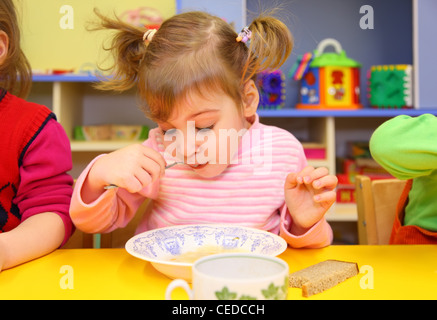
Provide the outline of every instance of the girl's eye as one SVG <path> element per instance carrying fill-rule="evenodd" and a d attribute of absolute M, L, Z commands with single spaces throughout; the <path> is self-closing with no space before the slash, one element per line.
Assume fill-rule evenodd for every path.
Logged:
<path fill-rule="evenodd" d="M 214 124 L 208 127 L 200 128 L 196 127 L 196 130 L 200 130 L 198 131 L 203 130 L 212 130 L 214 128 Z"/>
<path fill-rule="evenodd" d="M 178 129 L 173 129 L 165 130 L 161 128 L 161 131 L 163 135 L 169 134 L 173 134 Z M 203 130 L 212 130 L 214 128 L 214 124 L 208 127 L 200 128 L 198 127 L 194 128 L 198 131 Z"/>

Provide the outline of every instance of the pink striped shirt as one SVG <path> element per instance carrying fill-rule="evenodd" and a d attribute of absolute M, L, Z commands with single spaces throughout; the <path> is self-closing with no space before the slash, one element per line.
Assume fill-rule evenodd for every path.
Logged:
<path fill-rule="evenodd" d="M 94 203 L 85 204 L 80 197 L 80 192 L 83 182 L 95 160 L 89 164 L 77 181 L 70 210 L 71 217 L 78 228 L 90 233 L 107 232 L 126 225 L 130 221 L 145 197 L 153 199 L 137 228 L 137 233 L 165 226 L 185 224 L 218 223 L 228 223 L 257 228 L 279 233 L 294 247 L 319 247 L 329 245 L 332 240 L 332 230 L 323 218 L 304 235 L 294 236 L 289 231 L 292 221 L 285 204 L 284 195 L 284 182 L 288 173 L 301 171 L 307 163 L 302 146 L 292 134 L 280 128 L 260 124 L 257 118 L 245 135 L 250 135 L 250 143 L 242 143 L 233 162 L 218 176 L 211 178 L 204 178 L 195 173 L 189 165 L 179 165 L 167 170 L 164 176 L 135 195 L 120 188 L 105 191 Z M 151 129 L 148 139 L 143 144 L 158 151 L 162 151 L 157 140 L 158 129 Z"/>

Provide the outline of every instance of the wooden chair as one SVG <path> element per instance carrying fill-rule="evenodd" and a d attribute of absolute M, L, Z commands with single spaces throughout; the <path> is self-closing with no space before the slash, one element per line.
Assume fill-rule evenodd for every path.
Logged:
<path fill-rule="evenodd" d="M 63 249 L 69 249 L 88 248 L 93 248 L 94 245 L 93 234 L 88 234 L 76 229 L 76 230 L 72 236 L 62 248 Z"/>
<path fill-rule="evenodd" d="M 367 244 L 371 245 L 382 244 L 388 244 L 390 237 L 398 202 L 401 194 L 407 182 L 396 179 L 385 179 L 372 181 L 368 176 L 357 175 L 356 178 L 356 199 L 358 215 L 358 228 L 359 244 Z"/>

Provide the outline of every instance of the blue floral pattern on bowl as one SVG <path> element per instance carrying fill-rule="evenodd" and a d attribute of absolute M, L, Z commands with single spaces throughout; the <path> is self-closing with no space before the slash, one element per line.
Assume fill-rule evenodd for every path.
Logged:
<path fill-rule="evenodd" d="M 145 232 L 135 236 L 126 243 L 126 250 L 131 254 L 145 260 L 159 260 L 162 258 L 179 255 L 185 252 L 194 250 L 199 247 L 206 245 L 213 245 L 222 247 L 226 249 L 239 249 L 243 251 L 269 255 L 277 255 L 283 252 L 287 246 L 286 242 L 279 236 L 266 231 L 245 227 L 225 225 L 216 225 L 207 224 L 203 225 L 186 225 L 169 227 L 157 229 Z"/>

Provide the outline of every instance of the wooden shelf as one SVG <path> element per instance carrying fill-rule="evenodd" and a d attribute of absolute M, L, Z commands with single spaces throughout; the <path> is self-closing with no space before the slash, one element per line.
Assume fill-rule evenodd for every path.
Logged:
<path fill-rule="evenodd" d="M 33 75 L 32 79 L 34 83 L 35 82 L 96 82 L 100 80 L 98 77 L 90 75 L 82 74 L 62 74 L 58 75 Z"/>
<path fill-rule="evenodd" d="M 127 146 L 133 144 L 137 143 L 141 143 L 144 141 L 71 141 L 71 146 L 72 152 L 100 152 L 113 151 Z"/>
<path fill-rule="evenodd" d="M 34 76 L 34 82 L 51 83 L 52 108 L 66 131 L 71 141 L 71 147 L 75 161 L 75 171 L 80 172 L 92 159 L 96 153 L 107 153 L 127 146 L 134 143 L 140 143 L 140 141 L 75 141 L 73 137 L 73 127 L 82 124 L 84 113 L 83 108 L 86 95 L 93 95 L 94 89 L 90 89 L 91 83 L 98 80 L 97 76 L 63 75 L 40 76 Z M 280 110 L 258 110 L 260 117 L 281 118 L 308 118 L 309 139 L 313 142 L 322 145 L 326 148 L 326 159 L 309 159 L 308 163 L 315 167 L 327 167 L 332 174 L 336 173 L 335 163 L 336 155 L 336 117 L 391 117 L 403 113 L 414 115 L 423 114 L 423 110 L 355 110 L 351 111 L 313 110 L 282 109 Z M 336 204 L 327 215 L 328 221 L 356 221 L 357 217 L 355 206 Z M 437 114 L 437 110 L 432 111 Z"/>
<path fill-rule="evenodd" d="M 257 112 L 260 117 L 272 118 L 291 117 L 311 118 L 324 117 L 394 117 L 400 115 L 418 116 L 427 113 L 437 115 L 437 106 L 433 109 L 375 109 L 365 108 L 357 110 L 309 110 L 289 108 L 268 110 L 264 109 L 259 109 Z M 87 82 L 91 83 L 101 81 L 98 77 L 91 75 L 69 74 L 62 75 L 33 75 L 33 82 Z"/>
<path fill-rule="evenodd" d="M 336 202 L 328 212 L 326 216 L 327 221 L 334 221 L 339 222 L 337 221 L 348 222 L 354 222 L 358 220 L 357 208 L 355 203 L 347 204 L 337 203 Z"/>
<path fill-rule="evenodd" d="M 81 123 L 83 114 L 83 97 L 86 93 L 85 88 L 89 86 L 94 82 L 99 81 L 98 77 L 86 75 L 38 75 L 33 77 L 34 82 L 47 83 L 52 83 L 53 111 L 57 114 L 58 120 L 64 127 L 71 140 L 71 148 L 76 158 L 84 157 L 82 166 L 90 161 L 88 153 L 104 153 L 119 149 L 138 142 L 134 141 L 74 141 L 72 135 L 74 126 Z M 349 110 L 303 110 L 290 108 L 275 110 L 258 110 L 258 114 L 262 118 L 307 118 L 312 141 L 326 146 L 326 159 L 308 160 L 309 164 L 315 167 L 327 167 L 332 174 L 336 173 L 335 163 L 336 155 L 336 118 L 373 118 L 378 119 L 395 117 L 402 114 L 412 116 L 417 116 L 427 113 L 437 115 L 437 108 L 428 110 L 408 109 L 371 109 Z M 348 222 L 357 221 L 356 204 L 335 204 L 327 214 L 327 220 Z"/>

